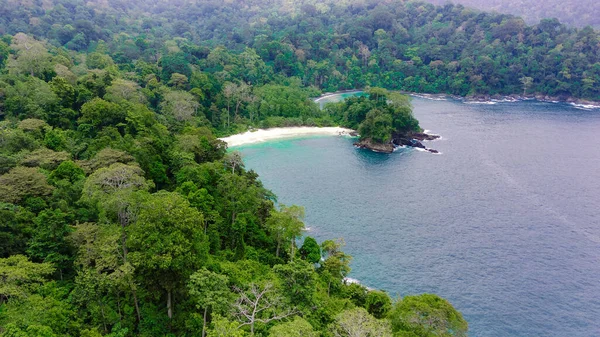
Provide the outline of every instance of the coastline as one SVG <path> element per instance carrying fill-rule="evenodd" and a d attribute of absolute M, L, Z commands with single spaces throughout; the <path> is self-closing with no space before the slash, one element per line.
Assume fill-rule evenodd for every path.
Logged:
<path fill-rule="evenodd" d="M 534 101 L 549 103 L 561 103 L 568 104 L 578 109 L 589 110 L 600 109 L 600 101 L 596 101 L 566 96 L 552 96 L 538 93 L 534 94 L 529 94 L 523 95 L 519 94 L 501 95 L 479 94 L 463 96 L 441 93 L 436 94 L 405 91 L 401 90 L 391 90 L 414 97 L 417 97 L 432 100 L 447 100 L 449 99 L 463 102 L 465 104 L 489 104 L 506 103 L 536 100 Z M 350 89 L 334 92 L 325 93 L 320 96 L 312 99 L 316 103 L 321 103 L 320 101 L 339 94 L 358 92 L 364 91 L 366 89 Z"/>
<path fill-rule="evenodd" d="M 547 103 L 561 103 L 568 104 L 578 109 L 587 110 L 600 109 L 600 101 L 592 101 L 583 99 L 568 97 L 557 97 L 539 94 L 533 95 L 487 95 L 477 95 L 459 96 L 447 94 L 433 94 L 409 92 L 400 91 L 401 93 L 416 97 L 432 100 L 446 100 L 450 99 L 459 101 L 465 104 L 486 104 L 509 103 L 527 101 L 535 101 Z"/>
<path fill-rule="evenodd" d="M 229 136 L 220 138 L 219 139 L 227 143 L 228 147 L 233 147 L 250 144 L 259 143 L 271 140 L 300 137 L 305 136 L 315 136 L 319 135 L 324 136 L 352 136 L 356 134 L 356 131 L 351 129 L 340 127 L 283 127 L 281 128 L 259 129 Z"/>

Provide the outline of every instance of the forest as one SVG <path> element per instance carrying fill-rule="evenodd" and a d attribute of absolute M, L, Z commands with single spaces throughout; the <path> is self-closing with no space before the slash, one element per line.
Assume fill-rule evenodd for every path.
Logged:
<path fill-rule="evenodd" d="M 396 0 L 326 1 L 305 0 L 301 1 L 272 0 L 165 2 L 142 1 L 133 3 L 122 1 L 84 3 L 80 0 L 60 0 L 33 4 L 2 0 L 7 2 L 1 7 L 0 31 L 12 35 L 23 32 L 71 51 L 108 53 L 120 70 L 140 73 L 143 63 L 161 67 L 163 77 L 172 74 L 175 67 L 182 67 L 177 72 L 190 77 L 186 64 L 194 64 L 225 81 L 240 80 L 252 85 L 263 85 L 272 75 L 298 78 L 303 86 L 312 86 L 329 91 L 377 86 L 393 90 L 460 95 L 540 95 L 562 100 L 573 98 L 600 100 L 600 51 L 598 33 L 592 27 L 571 28 L 554 19 L 545 19 L 529 27 L 523 19 L 509 15 L 482 12 L 459 5 L 446 4 L 438 7 L 422 2 Z"/>
<path fill-rule="evenodd" d="M 445 0 L 429 0 L 428 2 L 439 5 L 443 5 L 449 2 L 479 9 L 483 11 L 495 11 L 503 13 L 511 14 L 522 17 L 528 24 L 535 24 L 544 19 L 551 18 L 556 18 L 566 25 L 578 27 L 592 26 L 597 29 L 600 28 L 600 8 L 594 0 L 535 1 L 531 0 L 527 1 L 517 0 L 455 0 L 451 1 Z"/>
<path fill-rule="evenodd" d="M 238 152 L 231 152 L 215 135 L 233 133 L 250 126 L 344 124 L 368 130 L 369 113 L 350 114 L 333 106 L 321 111 L 310 98 L 321 92 L 317 87 L 305 87 L 299 78 L 277 74 L 249 48 L 231 59 L 249 61 L 230 68 L 240 76 L 223 78 L 218 70 L 208 71 L 182 57 L 179 47 L 166 43 L 159 63 L 137 60 L 128 66 L 120 65 L 105 43 L 99 42 L 94 51 L 72 51 L 23 33 L 2 36 L 0 98 L 0 337 L 199 336 L 466 336 L 469 324 L 448 301 L 432 293 L 392 298 L 388 293 L 346 281 L 352 257 L 345 253 L 342 237 L 320 242 L 304 234 L 304 208 L 279 204 L 275 195 L 263 186 L 255 172 L 246 169 Z M 405 120 L 409 128 L 418 128 L 407 97 L 373 87 L 362 103 L 367 110 L 393 113 L 394 126 Z M 262 85 L 246 83 L 243 76 L 258 78 Z M 394 108 L 387 108 L 387 95 L 396 100 Z"/>
<path fill-rule="evenodd" d="M 219 137 L 260 127 L 347 125 L 383 142 L 391 130 L 419 130 L 406 97 L 382 89 L 466 95 L 523 94 L 600 99 L 599 35 L 592 28 L 569 28 L 552 19 L 531 27 L 511 15 L 486 14 L 457 5 L 439 7 L 419 2 L 387 1 L 376 2 L 250 1 L 149 2 L 60 0 L 23 2 L 3 0 L 0 9 L 0 160 L 0 337 L 107 336 L 466 336 L 469 324 L 448 301 L 430 293 L 392 298 L 388 293 L 345 281 L 351 260 L 340 237 L 319 242 L 304 233 L 304 208 L 280 204 L 252 170 L 246 170 L 239 154 L 228 150 Z M 321 109 L 311 100 L 323 92 L 351 88 L 367 88 L 371 95 Z"/>

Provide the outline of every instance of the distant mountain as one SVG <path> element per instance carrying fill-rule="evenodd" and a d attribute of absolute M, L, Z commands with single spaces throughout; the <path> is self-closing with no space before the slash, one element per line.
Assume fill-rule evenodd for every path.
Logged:
<path fill-rule="evenodd" d="M 596 0 L 545 0 L 541 1 L 537 0 L 426 0 L 429 2 L 439 5 L 443 5 L 447 3 L 462 4 L 462 5 L 486 11 L 495 11 L 519 16 L 525 19 L 528 24 L 536 24 L 541 20 L 547 18 L 558 18 L 560 22 L 570 26 L 579 27 L 592 26 L 597 29 L 600 28 L 600 3 Z"/>

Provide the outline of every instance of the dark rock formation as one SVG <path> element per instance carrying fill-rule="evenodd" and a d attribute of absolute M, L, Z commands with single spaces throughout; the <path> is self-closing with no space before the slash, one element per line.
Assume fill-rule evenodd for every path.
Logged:
<path fill-rule="evenodd" d="M 414 147 L 424 149 L 432 153 L 440 153 L 436 150 L 427 148 L 421 141 L 429 141 L 439 139 L 440 135 L 434 135 L 418 132 L 412 132 L 410 133 L 393 133 L 391 142 L 382 144 L 373 142 L 371 139 L 365 139 L 353 144 L 356 146 L 363 149 L 368 149 L 377 152 L 389 153 L 393 152 L 395 148 L 399 146 Z"/>
<path fill-rule="evenodd" d="M 391 153 L 393 152 L 395 147 L 391 142 L 389 143 L 377 143 L 370 140 L 372 139 L 363 139 L 358 142 L 354 143 L 354 145 L 360 148 L 364 149 L 368 149 L 377 152 L 387 153 Z"/>

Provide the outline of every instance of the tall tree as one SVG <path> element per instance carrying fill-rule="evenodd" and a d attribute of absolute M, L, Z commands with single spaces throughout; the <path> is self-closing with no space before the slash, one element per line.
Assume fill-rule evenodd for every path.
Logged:
<path fill-rule="evenodd" d="M 130 257 L 133 265 L 145 276 L 147 281 L 162 288 L 166 293 L 166 306 L 168 318 L 173 319 L 173 293 L 181 289 L 190 275 L 196 270 L 200 269 L 206 260 L 208 251 L 208 244 L 203 232 L 203 218 L 201 213 L 196 209 L 190 206 L 189 202 L 179 194 L 161 191 L 152 195 L 147 202 L 142 204 L 136 221 L 127 228 L 128 236 L 127 242 L 131 248 Z"/>

